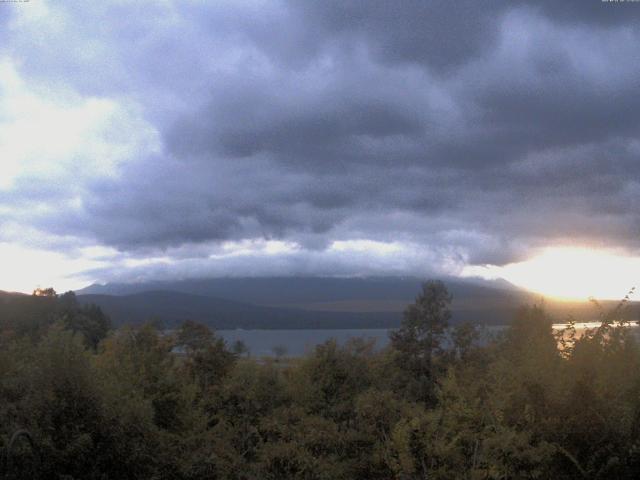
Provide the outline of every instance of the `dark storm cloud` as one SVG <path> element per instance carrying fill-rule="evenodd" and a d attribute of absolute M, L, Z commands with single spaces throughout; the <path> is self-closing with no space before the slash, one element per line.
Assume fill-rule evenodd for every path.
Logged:
<path fill-rule="evenodd" d="M 305 21 L 319 26 L 325 34 L 363 41 L 381 61 L 393 63 L 400 62 L 419 62 L 438 69 L 459 65 L 479 54 L 494 43 L 497 37 L 496 18 L 501 12 L 504 2 L 479 2 L 471 0 L 452 2 L 438 0 L 429 2 L 414 0 L 403 2 L 402 8 L 391 2 L 356 0 L 357 1 L 291 2 L 294 9 L 299 8 Z"/>
<path fill-rule="evenodd" d="M 299 103 L 282 105 L 275 99 L 255 98 L 251 104 L 246 103 L 246 95 L 252 93 L 254 86 L 228 98 L 229 92 L 225 92 L 224 97 L 187 119 L 168 134 L 167 139 L 176 154 L 205 153 L 217 150 L 220 154 L 233 157 L 247 157 L 262 152 L 274 153 L 285 159 L 314 163 L 318 161 L 331 161 L 333 157 L 354 154 L 352 141 L 356 136 L 371 137 L 385 137 L 420 134 L 421 124 L 419 117 L 407 111 L 402 111 L 398 105 L 384 105 L 374 98 L 359 101 L 348 98 L 327 98 L 321 95 L 316 104 L 304 105 L 307 99 L 301 98 Z M 225 119 L 225 124 L 213 129 L 206 119 Z M 250 110 L 238 109 L 239 104 Z"/>
<path fill-rule="evenodd" d="M 29 221 L 43 231 L 92 239 L 135 257 L 165 251 L 182 258 L 200 258 L 221 242 L 260 238 L 298 243 L 302 250 L 280 262 L 277 270 L 321 263 L 315 256 L 337 240 L 363 239 L 423 246 L 431 262 L 458 255 L 462 262 L 499 264 L 521 258 L 534 247 L 565 241 L 621 245 L 635 252 L 639 248 L 640 218 L 633 206 L 639 192 L 640 60 L 637 47 L 640 36 L 632 27 L 640 12 L 640 4 L 613 4 L 585 0 L 578 2 L 370 2 L 276 2 L 260 4 L 160 4 L 147 7 L 103 4 L 96 11 L 49 5 L 64 12 L 65 30 L 51 28 L 48 34 L 56 37 L 60 54 L 44 49 L 25 33 L 10 48 L 13 57 L 28 46 L 34 53 L 21 61 L 21 72 L 29 79 L 136 106 L 132 110 L 160 134 L 161 150 L 154 153 L 138 152 L 120 166 L 117 175 L 89 179 L 71 193 L 58 188 L 36 190 L 39 195 L 76 204 L 51 217 L 50 210 L 33 209 Z M 17 186 L 15 192 L 0 196 L 1 203 L 28 197 L 31 188 Z M 328 263 L 335 273 L 347 274 L 352 264 L 341 258 Z M 236 260 L 224 263 L 230 268 L 249 269 Z"/>
<path fill-rule="evenodd" d="M 539 0 L 536 2 L 523 2 L 521 3 L 544 14 L 553 20 L 571 25 L 579 23 L 583 23 L 590 26 L 606 28 L 607 27 L 625 25 L 631 25 L 640 19 L 640 12 L 634 2 L 619 2 L 595 1 L 573 0 L 558 1 L 550 0 Z"/>

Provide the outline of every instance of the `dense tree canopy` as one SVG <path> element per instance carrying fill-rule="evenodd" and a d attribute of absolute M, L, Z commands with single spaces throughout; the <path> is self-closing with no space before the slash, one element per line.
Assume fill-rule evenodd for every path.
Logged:
<path fill-rule="evenodd" d="M 640 351 L 634 336 L 623 322 L 623 309 L 602 315 L 602 326 L 579 336 L 572 321 L 565 331 L 553 334 L 552 321 L 540 307 L 523 307 L 509 328 L 493 339 L 479 341 L 478 329 L 471 324 L 448 329 L 450 295 L 440 282 L 427 282 L 386 349 L 378 349 L 370 342 L 357 339 L 342 345 L 330 340 L 302 358 L 251 358 L 243 347 L 232 348 L 205 326 L 187 321 L 178 332 L 162 331 L 152 324 L 110 330 L 108 319 L 97 307 L 78 305 L 73 294 L 24 296 L 0 303 L 0 445 L 4 478 L 45 479 L 387 479 L 636 478 L 640 468 Z"/>

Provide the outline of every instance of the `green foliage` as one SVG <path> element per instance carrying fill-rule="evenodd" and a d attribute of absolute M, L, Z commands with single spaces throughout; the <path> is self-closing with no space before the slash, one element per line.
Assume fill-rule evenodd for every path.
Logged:
<path fill-rule="evenodd" d="M 184 373 L 196 384 L 202 392 L 206 392 L 220 384 L 232 367 L 236 359 L 236 355 L 228 350 L 223 339 L 217 337 L 207 326 L 189 321 L 183 324 L 178 333 L 176 345 L 185 349 L 186 356 L 183 368 Z"/>
<path fill-rule="evenodd" d="M 79 332 L 83 337 L 87 345 L 92 349 L 96 349 L 98 345 L 107 335 L 111 327 L 110 320 L 97 305 L 79 305 L 73 292 L 68 292 L 59 297 L 58 316 L 68 329 L 74 332 Z"/>
<path fill-rule="evenodd" d="M 80 333 L 87 345 L 91 348 L 95 349 L 101 340 L 105 338 L 111 328 L 110 320 L 97 305 L 80 305 L 72 291 L 59 296 L 51 287 L 46 289 L 38 289 L 30 296 L 17 296 L 4 299 L 0 304 L 0 331 L 5 337 L 15 335 L 19 337 L 28 337 L 35 341 L 46 333 L 49 327 L 56 322 L 62 323 L 65 327 L 73 332 Z"/>
<path fill-rule="evenodd" d="M 450 308 L 452 298 L 443 282 L 436 280 L 426 281 L 422 286 L 422 292 L 416 299 L 414 304 L 409 305 L 404 312 L 404 317 L 401 327 L 390 335 L 392 346 L 396 354 L 398 364 L 411 376 L 406 380 L 410 396 L 431 403 L 434 399 L 434 381 L 437 373 L 436 368 L 437 357 L 442 353 L 442 344 L 451 315 Z"/>
<path fill-rule="evenodd" d="M 581 333 L 572 319 L 563 332 L 553 334 L 552 321 L 540 306 L 523 307 L 504 334 L 482 345 L 474 325 L 461 325 L 447 331 L 451 298 L 440 282 L 427 282 L 386 350 L 376 350 L 371 342 L 357 339 L 342 346 L 330 340 L 303 358 L 247 359 L 240 345 L 229 350 L 223 340 L 205 326 L 187 321 L 177 332 L 163 332 L 153 324 L 109 330 L 108 320 L 97 308 L 80 306 L 73 295 L 48 292 L 0 304 L 0 450 L 9 453 L 0 467 L 1 478 L 58 479 L 372 479 L 521 479 L 636 478 L 640 468 L 640 349 L 627 324 L 626 301 L 611 312 L 601 311 L 600 327 Z"/>

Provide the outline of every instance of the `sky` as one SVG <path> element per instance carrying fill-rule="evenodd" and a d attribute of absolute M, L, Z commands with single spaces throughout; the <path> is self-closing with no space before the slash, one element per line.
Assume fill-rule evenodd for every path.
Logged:
<path fill-rule="evenodd" d="M 561 252 L 592 252 L 560 264 L 576 278 L 623 274 L 616 292 L 630 287 L 640 251 L 640 138 L 640 29 L 640 3 L 593 0 L 489 1 L 243 1 L 199 2 L 188 0 L 74 2 L 34 0 L 20 3 L 0 3 L 0 289 L 30 291 L 39 286 L 64 290 L 98 282 L 130 282 L 197 277 L 276 275 L 476 275 L 514 280 L 525 263 Z M 594 252 L 616 258 L 616 270 L 598 271 L 589 260 Z"/>

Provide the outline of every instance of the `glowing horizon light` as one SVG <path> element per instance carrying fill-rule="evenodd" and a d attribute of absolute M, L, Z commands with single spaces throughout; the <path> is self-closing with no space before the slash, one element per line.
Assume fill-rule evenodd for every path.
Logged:
<path fill-rule="evenodd" d="M 545 250 L 539 255 L 525 261 L 499 266 L 494 265 L 468 266 L 462 272 L 462 276 L 477 276 L 487 279 L 502 278 L 518 286 L 537 293 L 558 299 L 573 300 L 582 300 L 592 297 L 602 300 L 618 300 L 624 297 L 632 287 L 639 285 L 640 275 L 640 258 L 621 255 L 603 250 L 573 247 L 553 247 Z"/>
<path fill-rule="evenodd" d="M 14 292 L 31 293 L 37 288 L 45 288 L 52 287 L 59 293 L 84 287 L 88 282 L 81 277 L 81 272 L 99 266 L 100 262 L 85 258 L 71 258 L 60 253 L 34 248 L 30 248 L 4 242 L 0 242 L 0 290 Z"/>

